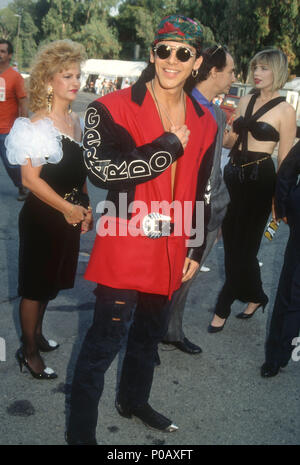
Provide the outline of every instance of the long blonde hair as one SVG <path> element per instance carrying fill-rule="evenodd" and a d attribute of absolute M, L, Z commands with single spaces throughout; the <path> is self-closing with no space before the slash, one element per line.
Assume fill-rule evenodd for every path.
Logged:
<path fill-rule="evenodd" d="M 29 87 L 28 91 L 29 95 L 29 107 L 31 111 L 36 112 L 46 108 L 47 104 L 47 85 L 49 82 L 57 72 L 61 72 L 69 68 L 72 64 L 76 63 L 80 64 L 86 59 L 85 48 L 80 44 L 70 40 L 58 40 L 43 46 L 38 52 L 32 66 L 29 82 Z"/>

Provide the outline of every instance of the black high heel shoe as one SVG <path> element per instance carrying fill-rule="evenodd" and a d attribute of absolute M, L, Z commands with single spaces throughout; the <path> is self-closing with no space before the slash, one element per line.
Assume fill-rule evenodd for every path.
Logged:
<path fill-rule="evenodd" d="M 50 352 L 56 350 L 60 346 L 56 341 L 49 339 L 51 340 L 47 340 L 42 334 L 36 337 L 36 343 L 38 348 L 40 352 Z M 21 337 L 20 340 L 23 345 L 24 342 L 23 337 Z"/>
<path fill-rule="evenodd" d="M 22 350 L 22 348 L 17 349 L 16 357 L 20 367 L 20 371 L 23 372 L 23 366 L 25 366 L 33 377 L 36 379 L 48 379 L 46 380 L 54 379 L 58 377 L 54 370 L 48 367 L 45 368 L 42 372 L 38 373 L 33 370 L 29 365 L 27 360 L 26 359 Z"/>
<path fill-rule="evenodd" d="M 265 300 L 263 301 L 265 302 L 260 303 L 256 309 L 250 314 L 245 314 L 247 313 L 242 312 L 236 315 L 236 318 L 241 319 L 248 319 L 252 318 L 254 314 L 255 314 L 258 309 L 262 307 L 263 313 L 265 309 L 265 308 L 268 303 L 269 300 L 267 296 Z"/>
<path fill-rule="evenodd" d="M 207 329 L 208 332 L 212 334 L 215 333 L 217 333 L 223 330 L 225 326 L 227 320 L 226 318 L 222 326 L 214 326 L 211 324 L 210 323 Z"/>
<path fill-rule="evenodd" d="M 55 350 L 60 346 L 56 341 L 49 339 L 48 341 L 42 334 L 36 338 L 37 344 L 39 351 L 44 352 L 50 352 Z"/>

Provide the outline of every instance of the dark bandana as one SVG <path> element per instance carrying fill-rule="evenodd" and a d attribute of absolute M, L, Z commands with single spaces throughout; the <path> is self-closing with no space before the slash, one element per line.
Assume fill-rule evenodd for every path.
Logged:
<path fill-rule="evenodd" d="M 197 44 L 202 41 L 203 37 L 202 29 L 200 24 L 197 20 L 193 20 L 187 17 L 179 15 L 171 15 L 162 19 L 159 25 L 155 35 L 154 44 L 164 40 L 174 40 L 174 41 L 187 43 L 196 48 Z"/>

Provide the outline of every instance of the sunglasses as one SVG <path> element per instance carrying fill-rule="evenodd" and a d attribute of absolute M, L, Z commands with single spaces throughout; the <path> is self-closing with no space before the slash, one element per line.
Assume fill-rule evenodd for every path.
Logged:
<path fill-rule="evenodd" d="M 195 53 L 194 53 L 188 48 L 184 46 L 172 46 L 164 44 L 160 44 L 162 45 L 154 46 L 152 50 L 154 51 L 159 58 L 163 60 L 168 58 L 171 54 L 172 50 L 176 50 L 176 57 L 179 61 L 183 62 L 187 62 L 191 57 L 195 56 Z"/>
<path fill-rule="evenodd" d="M 210 54 L 211 57 L 221 49 L 223 49 L 223 46 L 221 45 L 217 45 L 215 50 Z"/>

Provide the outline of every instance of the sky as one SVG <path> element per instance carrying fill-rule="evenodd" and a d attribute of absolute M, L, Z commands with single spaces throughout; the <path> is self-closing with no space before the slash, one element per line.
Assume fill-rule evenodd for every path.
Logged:
<path fill-rule="evenodd" d="M 3 8 L 7 6 L 8 4 L 9 2 L 10 4 L 11 0 L 0 0 L 0 8 Z"/>

